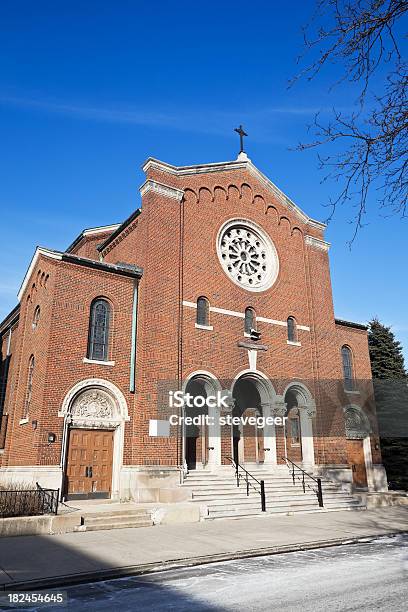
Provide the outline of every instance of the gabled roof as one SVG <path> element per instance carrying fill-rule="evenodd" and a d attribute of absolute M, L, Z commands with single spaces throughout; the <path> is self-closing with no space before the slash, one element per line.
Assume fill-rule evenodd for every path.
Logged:
<path fill-rule="evenodd" d="M 0 323 L 0 336 L 2 335 L 4 331 L 10 328 L 19 318 L 20 308 L 20 304 L 17 304 L 7 316 Z"/>
<path fill-rule="evenodd" d="M 50 258 L 60 260 L 62 253 L 54 250 L 48 249 L 41 247 L 37 247 L 32 258 L 17 295 L 19 303 L 26 288 L 33 271 L 40 255 Z"/>
<path fill-rule="evenodd" d="M 67 248 L 65 252 L 71 252 L 81 241 L 84 237 L 105 233 L 109 231 L 114 232 L 121 224 L 111 224 L 113 225 L 102 226 L 91 228 L 84 229 Z"/>
<path fill-rule="evenodd" d="M 177 166 L 149 157 L 143 165 L 142 169 L 145 173 L 151 168 L 164 172 L 178 176 L 183 176 L 208 173 L 213 172 L 219 172 L 243 169 L 247 169 L 264 187 L 271 191 L 274 195 L 286 208 L 290 210 L 304 223 L 319 230 L 324 230 L 326 226 L 324 223 L 314 220 L 305 213 L 283 192 L 251 162 L 245 153 L 240 153 L 237 160 L 185 166 Z M 120 223 L 112 233 L 102 244 L 98 245 L 97 250 L 101 253 L 142 211 L 138 207 L 121 225 Z M 164 185 L 160 186 L 175 190 L 181 195 L 183 191 Z M 142 196 L 146 182 L 141 187 Z M 321 243 L 327 246 L 327 243 Z"/>
<path fill-rule="evenodd" d="M 303 211 L 281 190 L 265 175 L 255 166 L 245 153 L 240 153 L 235 161 L 218 162 L 214 163 L 185 166 L 176 166 L 163 162 L 150 156 L 143 165 L 142 169 L 145 173 L 151 168 L 159 170 L 175 175 L 180 176 L 245 169 L 247 170 L 286 207 L 297 215 L 304 223 L 315 227 L 321 230 L 325 230 L 326 224 L 311 218 Z"/>
<path fill-rule="evenodd" d="M 357 329 L 366 330 L 368 329 L 368 326 L 364 324 L 349 321 L 336 318 L 335 319 L 335 324 L 343 326 Z"/>
<path fill-rule="evenodd" d="M 91 268 L 114 273 L 133 278 L 141 278 L 143 272 L 142 268 L 134 265 L 118 263 L 116 264 L 108 263 L 74 255 L 70 253 L 62 252 L 41 247 L 37 247 L 29 266 L 17 296 L 20 302 L 26 288 L 32 273 L 38 260 L 41 255 L 45 257 Z"/>
<path fill-rule="evenodd" d="M 105 249 L 107 245 L 115 239 L 133 220 L 139 216 L 141 212 L 141 208 L 138 208 L 121 224 L 117 226 L 116 230 L 101 244 L 97 248 L 98 251 L 101 252 Z"/>

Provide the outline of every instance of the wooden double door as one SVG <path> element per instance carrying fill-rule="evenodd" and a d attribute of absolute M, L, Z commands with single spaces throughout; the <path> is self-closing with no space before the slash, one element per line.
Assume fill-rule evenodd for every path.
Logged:
<path fill-rule="evenodd" d="M 353 485 L 357 488 L 367 488 L 367 475 L 364 452 L 363 440 L 359 439 L 347 439 L 347 450 L 348 462 L 352 469 Z"/>
<path fill-rule="evenodd" d="M 66 495 L 68 499 L 80 499 L 107 498 L 111 497 L 112 481 L 113 441 L 114 431 L 108 430 L 86 429 L 73 429 L 69 430 L 69 438 L 66 477 Z"/>

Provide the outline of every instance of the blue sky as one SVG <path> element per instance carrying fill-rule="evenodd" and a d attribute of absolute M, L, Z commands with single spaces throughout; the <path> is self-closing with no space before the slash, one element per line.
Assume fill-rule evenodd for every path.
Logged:
<path fill-rule="evenodd" d="M 312 217 L 323 220 L 328 216 L 327 202 L 336 189 L 334 182 L 322 182 L 315 151 L 297 152 L 292 149 L 307 136 L 307 127 L 318 109 L 325 117 L 334 104 L 345 111 L 353 109 L 355 94 L 350 86 L 327 91 L 338 73 L 333 65 L 312 82 L 304 80 L 288 90 L 288 81 L 297 72 L 296 59 L 302 49 L 301 29 L 313 10 L 314 0 L 296 3 L 296 11 L 283 2 L 175 2 L 97 1 L 63 3 L 16 0 L 0 4 L 0 201 L 2 229 L 0 251 L 0 319 L 16 304 L 16 293 L 37 244 L 63 250 L 83 228 L 119 222 L 140 205 L 139 186 L 144 181 L 140 166 L 149 155 L 179 165 L 235 159 L 239 141 L 232 129 L 242 122 L 249 134 L 246 150 L 253 162 Z M 407 221 L 379 213 L 372 193 L 366 224 L 350 251 L 347 242 L 353 233 L 351 208 L 339 210 L 326 233 L 331 245 L 331 266 L 336 316 L 363 322 L 375 315 L 392 327 L 408 353 L 406 250 Z"/>

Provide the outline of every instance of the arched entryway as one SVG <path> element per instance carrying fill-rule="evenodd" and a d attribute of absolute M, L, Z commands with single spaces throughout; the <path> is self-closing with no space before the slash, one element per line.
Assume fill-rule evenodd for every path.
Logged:
<path fill-rule="evenodd" d="M 200 424 L 183 424 L 183 448 L 184 466 L 189 471 L 212 466 L 220 464 L 220 438 L 218 412 L 217 408 L 212 405 L 208 408 L 203 402 L 210 396 L 216 396 L 217 391 L 221 391 L 221 386 L 216 378 L 207 372 L 196 372 L 188 378 L 183 388 L 184 396 L 191 396 L 190 404 L 197 402 L 203 405 L 189 405 L 186 400 L 183 411 L 184 417 L 203 417 L 208 416 L 212 424 L 208 425 L 204 422 Z"/>
<path fill-rule="evenodd" d="M 314 452 L 313 429 L 312 420 L 315 415 L 316 409 L 315 403 L 309 390 L 303 383 L 291 383 L 286 389 L 283 396 L 286 407 L 284 432 L 285 452 L 287 458 L 297 464 L 301 464 L 305 466 L 314 466 Z"/>
<path fill-rule="evenodd" d="M 239 418 L 241 422 L 232 426 L 232 452 L 234 460 L 242 464 L 276 463 L 276 448 L 274 427 L 269 425 L 264 427 L 259 427 L 247 421 L 251 417 L 261 417 L 266 418 L 271 416 L 271 409 L 275 394 L 269 381 L 258 373 L 248 372 L 242 374 L 235 380 L 231 390 L 234 403 L 232 415 Z"/>
<path fill-rule="evenodd" d="M 62 451 L 62 462 L 64 474 L 64 497 L 72 499 L 119 498 L 120 480 L 120 472 L 123 460 L 124 424 L 129 419 L 126 401 L 120 390 L 113 384 L 103 379 L 87 379 L 76 384 L 68 393 L 63 402 L 59 416 L 64 418 L 64 429 Z"/>

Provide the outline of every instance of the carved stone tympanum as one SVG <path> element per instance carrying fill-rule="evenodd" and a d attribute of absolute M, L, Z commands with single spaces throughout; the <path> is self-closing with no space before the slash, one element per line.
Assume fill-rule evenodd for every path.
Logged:
<path fill-rule="evenodd" d="M 354 407 L 348 407 L 345 412 L 345 419 L 346 437 L 349 439 L 363 439 L 369 434 L 370 430 L 370 426 L 366 416 Z"/>
<path fill-rule="evenodd" d="M 100 389 L 90 389 L 79 395 L 74 401 L 72 408 L 72 417 L 77 418 L 106 419 L 112 419 L 114 415 L 114 408 L 112 400 L 109 395 Z"/>

